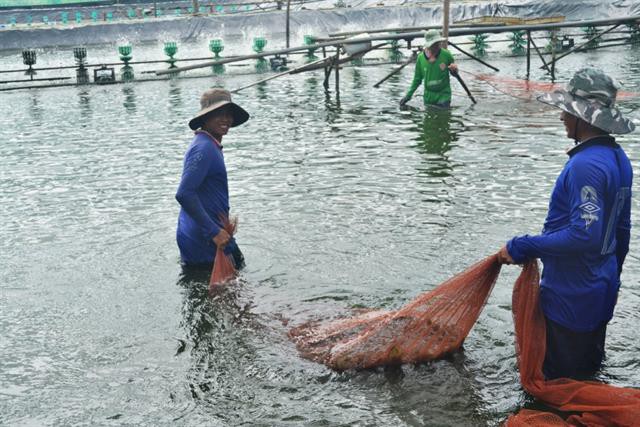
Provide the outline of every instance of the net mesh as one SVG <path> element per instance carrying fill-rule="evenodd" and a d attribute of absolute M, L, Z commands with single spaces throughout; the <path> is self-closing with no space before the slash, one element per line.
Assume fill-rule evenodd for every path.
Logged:
<path fill-rule="evenodd" d="M 516 335 L 516 348 L 521 382 L 525 390 L 537 398 L 560 411 L 578 413 L 568 417 L 565 424 L 550 424 L 554 425 L 619 426 L 631 426 L 640 424 L 640 390 L 609 385 L 604 383 L 589 381 L 579 381 L 563 378 L 549 381 L 545 381 L 542 369 L 545 352 L 546 335 L 544 318 L 539 303 L 539 274 L 536 262 L 530 262 L 525 266 L 514 287 L 512 304 Z M 507 426 L 546 425 L 544 414 L 551 419 L 554 415 L 527 410 L 510 417 Z"/>
<path fill-rule="evenodd" d="M 459 348 L 477 319 L 501 271 L 496 255 L 479 262 L 430 291 L 420 295 L 410 303 L 395 311 L 363 311 L 353 317 L 326 322 L 308 322 L 290 330 L 289 335 L 302 356 L 337 370 L 370 368 L 375 366 L 422 362 L 439 358 Z M 539 304 L 539 275 L 537 261 L 525 265 L 514 286 L 512 304 L 516 336 L 516 347 L 521 383 L 526 391 L 562 413 L 569 413 L 566 419 L 551 413 L 524 409 L 509 418 L 505 423 L 508 427 L 569 425 L 590 426 L 631 426 L 640 424 L 640 390 L 611 386 L 604 383 L 563 379 L 545 381 L 542 371 L 546 338 L 544 317 Z"/>
<path fill-rule="evenodd" d="M 544 93 L 549 93 L 558 90 L 566 89 L 566 85 L 557 83 L 522 79 L 518 79 L 502 75 L 486 74 L 478 74 L 462 71 L 464 73 L 471 76 L 475 79 L 487 84 L 496 90 L 506 95 L 521 99 L 529 100 L 533 100 L 538 96 Z M 640 93 L 618 90 L 616 96 L 617 100 L 622 100 L 640 98 Z"/>
<path fill-rule="evenodd" d="M 369 368 L 384 365 L 421 362 L 439 358 L 459 348 L 475 322 L 501 270 L 496 257 L 492 256 L 476 264 L 429 292 L 422 294 L 405 306 L 395 311 L 375 311 L 362 313 L 352 318 L 342 319 L 327 323 L 311 322 L 292 329 L 289 334 L 302 356 L 324 364 L 336 370 Z"/>
<path fill-rule="evenodd" d="M 217 249 L 209 285 L 209 291 L 215 293 L 218 287 L 223 285 L 230 280 L 236 275 L 236 270 L 233 259 L 231 255 L 225 254 L 224 250 L 219 247 Z M 226 216 L 221 216 L 220 219 L 222 222 L 224 230 L 231 236 L 234 236 L 237 226 L 237 218 L 230 219 Z"/>

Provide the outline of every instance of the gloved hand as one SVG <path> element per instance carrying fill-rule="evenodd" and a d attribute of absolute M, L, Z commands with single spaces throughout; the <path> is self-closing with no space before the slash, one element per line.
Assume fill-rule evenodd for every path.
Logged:
<path fill-rule="evenodd" d="M 403 97 L 399 102 L 399 105 L 402 106 L 404 106 L 411 98 L 407 96 Z"/>

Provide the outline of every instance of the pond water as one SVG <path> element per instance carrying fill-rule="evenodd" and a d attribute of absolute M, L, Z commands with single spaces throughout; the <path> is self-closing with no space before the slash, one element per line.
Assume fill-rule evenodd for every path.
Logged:
<path fill-rule="evenodd" d="M 338 373 L 299 357 L 285 332 L 305 320 L 337 317 L 356 307 L 396 308 L 500 248 L 510 236 L 540 231 L 554 180 L 565 162 L 568 143 L 557 111 L 531 100 L 515 98 L 463 73 L 479 104 L 473 106 L 455 82 L 452 111 L 420 111 L 420 89 L 411 104 L 416 108 L 401 112 L 397 106 L 413 74 L 410 66 L 375 90 L 371 86 L 390 71 L 390 67 L 348 67 L 341 71 L 341 94 L 324 93 L 322 72 L 295 75 L 242 91 L 234 99 L 253 115 L 247 125 L 233 129 L 224 141 L 233 212 L 241 218 L 237 238 L 248 262 L 238 282 L 221 297 L 207 298 L 208 275 L 182 275 L 174 231 L 179 207 L 174 197 L 181 171 L 182 156 L 191 137 L 186 122 L 198 108 L 199 95 L 210 86 L 240 87 L 260 77 L 232 72 L 214 78 L 8 92 L 0 94 L 0 424 L 13 425 L 448 425 L 496 425 L 530 401 L 518 383 L 510 292 L 519 268 L 506 267 L 462 350 L 444 360 L 398 368 Z M 616 385 L 640 386 L 640 329 L 638 325 L 640 265 L 636 214 L 617 310 L 608 330 L 608 355 L 602 378 Z M 624 47 L 571 56 L 558 64 L 558 80 L 565 83 L 577 68 L 589 64 L 603 68 L 623 82 L 626 90 L 640 92 L 640 50 Z M 488 57 L 504 76 L 524 77 L 524 58 Z M 640 132 L 620 138 L 637 172 L 640 168 Z M 638 123 L 640 99 L 631 97 L 620 105 Z M 461 69 L 475 73 L 488 71 L 476 62 L 460 61 Z M 545 78 L 535 65 L 534 79 Z"/>

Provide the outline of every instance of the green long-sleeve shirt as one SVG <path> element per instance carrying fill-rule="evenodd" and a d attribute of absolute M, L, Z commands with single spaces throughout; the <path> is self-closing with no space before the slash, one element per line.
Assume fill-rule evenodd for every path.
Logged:
<path fill-rule="evenodd" d="M 435 62 L 431 63 L 422 51 L 417 58 L 413 81 L 407 93 L 407 97 L 411 98 L 418 87 L 424 81 L 424 90 L 423 99 L 425 105 L 434 104 L 439 104 L 451 101 L 451 90 L 448 66 L 455 61 L 452 55 L 447 49 L 441 49 Z"/>

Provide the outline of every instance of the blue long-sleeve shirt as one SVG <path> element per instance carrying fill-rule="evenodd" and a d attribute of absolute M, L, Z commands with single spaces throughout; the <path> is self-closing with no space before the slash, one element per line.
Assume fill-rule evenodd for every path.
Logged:
<path fill-rule="evenodd" d="M 227 174 L 221 145 L 205 132 L 197 132 L 185 153 L 182 177 L 176 195 L 176 199 L 181 206 L 177 229 L 177 239 L 182 261 L 186 264 L 200 264 L 213 263 L 216 247 L 212 240 L 219 232 L 222 227 L 220 215 L 229 216 L 229 198 Z M 225 249 L 230 251 L 236 243 L 232 240 Z"/>
<path fill-rule="evenodd" d="M 540 286 L 540 300 L 543 313 L 550 319 L 572 330 L 580 332 L 592 331 L 612 317 L 620 284 L 620 273 L 629 248 L 632 169 L 629 159 L 612 137 L 604 136 L 590 139 L 569 150 L 569 158 L 557 180 L 551 196 L 548 213 L 541 235 L 516 237 L 507 243 L 507 250 L 516 263 L 521 263 L 531 258 L 540 258 L 544 266 Z"/>

